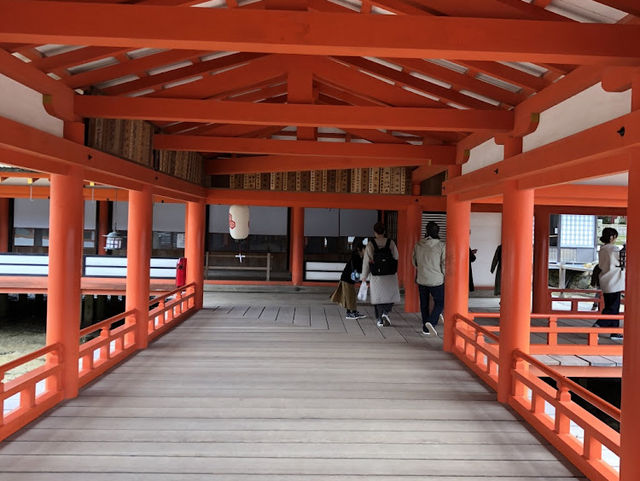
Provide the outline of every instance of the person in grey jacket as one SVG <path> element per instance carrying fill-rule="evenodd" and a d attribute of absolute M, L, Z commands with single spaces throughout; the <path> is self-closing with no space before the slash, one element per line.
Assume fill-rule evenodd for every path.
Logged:
<path fill-rule="evenodd" d="M 425 238 L 421 239 L 415 246 L 413 252 L 413 264 L 416 268 L 416 280 L 419 290 L 421 312 L 423 327 L 422 332 L 426 335 L 437 335 L 436 326 L 444 308 L 444 285 L 445 263 L 445 246 L 439 237 L 439 227 L 436 223 L 431 221 L 426 226 Z M 434 299 L 434 309 L 429 313 L 429 295 Z"/>

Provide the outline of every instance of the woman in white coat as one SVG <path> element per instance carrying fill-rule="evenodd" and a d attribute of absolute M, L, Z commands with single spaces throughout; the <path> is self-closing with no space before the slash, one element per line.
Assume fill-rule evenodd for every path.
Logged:
<path fill-rule="evenodd" d="M 400 296 L 397 275 L 397 262 L 396 269 L 392 274 L 379 275 L 375 274 L 374 257 L 376 250 L 373 245 L 377 246 L 379 252 L 385 249 L 388 241 L 388 248 L 393 259 L 397 261 L 399 256 L 396 244 L 392 240 L 385 237 L 385 227 L 383 223 L 377 222 L 373 228 L 375 236 L 368 243 L 364 253 L 362 273 L 361 279 L 366 280 L 370 275 L 370 288 L 371 302 L 374 306 L 378 326 L 391 326 L 390 320 L 388 315 L 391 311 L 394 303 L 400 302 Z"/>
<path fill-rule="evenodd" d="M 600 270 L 599 279 L 600 286 L 602 290 L 605 305 L 601 314 L 619 314 L 620 307 L 621 293 L 625 288 L 625 281 L 624 266 L 621 261 L 619 249 L 614 243 L 619 234 L 615 229 L 607 227 L 603 231 L 602 236 L 599 238 L 604 245 L 599 249 L 599 265 Z M 602 327 L 619 327 L 619 320 L 615 319 L 599 319 L 595 325 Z M 621 339 L 623 335 L 617 334 L 612 334 L 611 338 L 615 340 Z"/>

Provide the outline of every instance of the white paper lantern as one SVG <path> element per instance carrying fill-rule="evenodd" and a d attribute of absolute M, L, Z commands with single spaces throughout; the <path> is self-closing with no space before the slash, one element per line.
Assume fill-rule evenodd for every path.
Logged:
<path fill-rule="evenodd" d="M 238 205 L 231 205 L 229 208 L 229 228 L 230 234 L 233 239 L 244 239 L 248 237 L 249 233 L 249 219 L 250 215 L 248 206 Z"/>

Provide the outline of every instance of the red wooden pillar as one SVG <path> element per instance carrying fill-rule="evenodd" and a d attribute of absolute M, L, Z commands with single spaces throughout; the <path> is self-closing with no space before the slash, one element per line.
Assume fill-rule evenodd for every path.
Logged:
<path fill-rule="evenodd" d="M 301 285 L 303 280 L 304 245 L 304 207 L 292 207 L 291 210 L 292 215 L 291 218 L 291 266 L 292 284 L 296 286 Z"/>
<path fill-rule="evenodd" d="M 534 190 L 519 190 L 514 180 L 505 186 L 503 201 L 502 238 L 502 291 L 500 315 L 500 332 L 498 398 L 499 402 L 506 403 L 512 393 L 512 356 L 515 349 L 519 349 L 528 354 L 529 349 L 530 335 L 532 256 Z"/>
<path fill-rule="evenodd" d="M 640 186 L 640 151 L 630 152 L 631 158 L 628 183 L 627 230 L 626 284 L 625 297 L 624 332 L 621 408 L 621 420 L 620 481 L 635 481 L 640 479 L 640 459 L 637 453 L 637 438 L 640 431 L 640 369 L 640 325 L 638 321 L 640 313 L 640 189 L 635 188 Z M 636 76 L 633 83 L 632 96 L 632 111 L 640 110 L 640 76 Z"/>
<path fill-rule="evenodd" d="M 549 230 L 550 214 L 548 209 L 537 205 L 534 209 L 534 215 L 535 219 L 534 226 L 534 250 L 533 285 L 533 312 L 538 313 L 546 313 L 550 311 L 548 286 L 548 265 L 549 243 Z"/>
<path fill-rule="evenodd" d="M 129 190 L 127 247 L 126 310 L 135 310 L 136 336 L 136 349 L 145 349 L 148 344 L 148 333 L 149 311 L 148 307 L 150 294 L 150 264 L 152 237 L 152 216 L 153 206 L 151 190 L 150 186 L 146 186 L 139 190 Z"/>
<path fill-rule="evenodd" d="M 98 255 L 105 255 L 106 253 L 105 249 L 106 237 L 109 232 L 109 220 L 108 216 L 109 212 L 108 205 L 108 201 L 98 201 L 98 224 L 97 235 Z"/>
<path fill-rule="evenodd" d="M 9 198 L 0 198 L 0 252 L 8 252 L 9 248 L 9 240 L 11 233 L 11 227 L 9 224 Z"/>
<path fill-rule="evenodd" d="M 454 346 L 453 340 L 454 322 L 454 314 L 468 315 L 469 282 L 469 240 L 470 218 L 470 201 L 462 201 L 455 195 L 447 195 L 447 227 L 446 250 L 445 285 L 444 336 L 444 350 L 451 352 Z"/>
<path fill-rule="evenodd" d="M 407 225 L 406 230 L 405 255 L 404 256 L 406 269 L 404 274 L 405 304 L 405 312 L 420 312 L 418 287 L 415 281 L 416 272 L 411 259 L 414 245 L 420 239 L 421 217 L 422 212 L 419 205 L 412 204 L 407 207 L 406 220 Z"/>
<path fill-rule="evenodd" d="M 187 272 L 186 279 L 187 283 L 195 283 L 196 287 L 195 292 L 195 305 L 196 309 L 201 309 L 203 305 L 204 271 L 204 250 L 206 206 L 205 202 L 188 202 L 186 210 L 185 239 L 185 256 L 187 259 Z"/>
<path fill-rule="evenodd" d="M 79 389 L 78 369 L 81 302 L 81 277 L 84 219 L 83 176 L 82 168 L 70 167 L 66 175 L 52 174 L 50 178 L 49 264 L 47 296 L 47 316 L 46 345 L 58 343 L 62 345 L 62 357 L 56 361 L 49 358 L 48 363 L 59 363 L 61 367 L 61 388 L 65 399 L 76 397 Z M 82 124 L 76 125 L 65 122 L 65 137 L 82 143 L 83 137 Z"/>

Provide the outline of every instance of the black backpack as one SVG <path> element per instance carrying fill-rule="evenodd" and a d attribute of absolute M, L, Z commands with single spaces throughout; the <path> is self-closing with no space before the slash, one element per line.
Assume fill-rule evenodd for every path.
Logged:
<path fill-rule="evenodd" d="M 373 261 L 371 265 L 371 274 L 374 276 L 379 276 L 396 274 L 398 265 L 397 260 L 393 258 L 390 246 L 391 239 L 388 239 L 384 247 L 379 248 L 374 238 L 372 241 L 374 250 L 373 257 Z"/>

